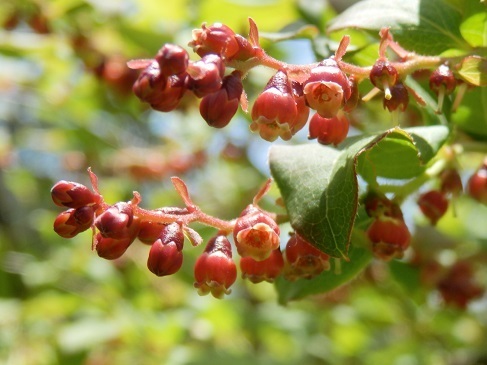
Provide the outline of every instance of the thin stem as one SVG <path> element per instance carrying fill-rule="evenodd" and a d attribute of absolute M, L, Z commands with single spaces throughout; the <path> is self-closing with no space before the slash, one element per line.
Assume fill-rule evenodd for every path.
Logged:
<path fill-rule="evenodd" d="M 355 76 L 358 82 L 362 81 L 361 80 L 369 77 L 372 66 L 364 67 L 357 66 L 343 61 L 339 61 L 338 64 L 340 69 L 344 72 Z"/>
<path fill-rule="evenodd" d="M 166 224 L 176 222 L 186 225 L 196 221 L 201 223 L 218 229 L 219 230 L 228 234 L 232 232 L 235 224 L 235 220 L 227 221 L 208 215 L 197 208 L 193 211 L 189 213 L 178 214 L 168 213 L 158 210 L 147 210 L 137 206 L 134 209 L 134 214 L 140 218 L 159 223 Z"/>
<path fill-rule="evenodd" d="M 287 71 L 289 77 L 301 82 L 306 80 L 312 69 L 319 65 L 320 62 L 302 65 L 291 64 L 278 60 L 267 54 L 260 48 L 258 54 L 254 57 L 245 61 L 232 61 L 226 62 L 228 66 L 240 71 L 244 76 L 253 68 L 257 66 L 265 66 L 276 70 L 283 69 Z M 461 60 L 459 57 L 447 58 L 435 56 L 424 56 L 413 53 L 409 53 L 406 51 L 395 42 L 384 42 L 397 53 L 404 56 L 405 60 L 401 61 L 391 61 L 392 66 L 396 69 L 399 75 L 403 77 L 421 69 L 428 69 L 435 68 L 446 62 L 453 62 Z M 369 77 L 372 66 L 363 67 L 351 64 L 340 59 L 346 51 L 342 48 L 337 54 L 337 63 L 340 69 L 347 74 L 354 75 L 358 82 Z M 342 43 L 346 46 L 348 38 Z"/>
<path fill-rule="evenodd" d="M 437 161 L 422 174 L 410 181 L 404 184 L 400 185 L 396 185 L 384 184 L 380 185 L 381 191 L 385 193 L 392 193 L 395 195 L 395 199 L 399 201 L 403 200 L 406 197 L 417 191 L 420 187 L 430 180 L 431 178 L 436 176 L 442 172 L 446 168 L 447 162 L 444 158 Z"/>

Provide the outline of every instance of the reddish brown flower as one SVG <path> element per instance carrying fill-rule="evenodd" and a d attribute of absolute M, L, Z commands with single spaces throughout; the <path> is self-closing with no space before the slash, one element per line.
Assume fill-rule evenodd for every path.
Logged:
<path fill-rule="evenodd" d="M 209 54 L 216 54 L 226 58 L 229 58 L 235 55 L 239 50 L 239 44 L 235 38 L 236 34 L 232 29 L 225 25 L 220 23 L 215 23 L 207 27 L 204 23 L 201 29 L 196 29 L 192 31 L 193 41 L 189 43 L 189 44 L 198 55 L 202 57 Z"/>
<path fill-rule="evenodd" d="M 133 241 L 136 237 L 138 232 L 140 221 L 138 217 L 134 216 L 132 203 L 121 202 L 113 205 L 106 210 L 96 218 L 95 223 L 96 228 L 98 229 L 103 237 L 114 238 L 114 239 L 129 238 Z"/>
<path fill-rule="evenodd" d="M 322 272 L 329 269 L 329 256 L 312 245 L 299 235 L 295 233 L 290 238 L 283 253 L 286 259 L 287 266 L 285 275 L 286 279 L 293 281 L 299 278 L 309 279 L 318 275 Z"/>
<path fill-rule="evenodd" d="M 183 262 L 183 256 L 182 252 L 184 241 L 184 235 L 181 226 L 175 222 L 164 226 L 159 236 L 152 245 L 149 254 L 147 264 L 149 270 L 158 276 L 164 276 L 173 274 L 179 270 Z"/>
<path fill-rule="evenodd" d="M 375 63 L 372 68 L 370 74 L 370 80 L 374 86 L 386 92 L 386 98 L 389 98 L 388 94 L 391 87 L 397 83 L 398 77 L 398 73 L 394 66 L 386 59 L 380 57 Z"/>
<path fill-rule="evenodd" d="M 391 95 L 389 99 L 384 97 L 383 102 L 383 107 L 388 109 L 391 112 L 398 109 L 401 111 L 405 111 L 408 105 L 409 101 L 409 95 L 408 91 L 402 82 L 397 82 L 395 85 L 391 86 L 390 91 Z"/>
<path fill-rule="evenodd" d="M 243 87 L 239 71 L 236 71 L 231 74 L 224 77 L 221 89 L 204 97 L 201 101 L 200 106 L 200 113 L 210 127 L 223 128 L 228 124 L 237 111 L 239 105 L 240 97 L 243 91 Z"/>
<path fill-rule="evenodd" d="M 222 85 L 222 78 L 224 77 L 225 67 L 221 58 L 218 55 L 210 54 L 203 57 L 201 60 L 191 63 L 188 69 L 188 76 L 187 85 L 190 90 L 192 90 L 195 95 L 200 98 L 218 91 Z"/>
<path fill-rule="evenodd" d="M 54 203 L 59 206 L 71 208 L 78 208 L 89 205 L 93 205 L 98 200 L 96 195 L 84 185 L 78 183 L 61 180 L 54 185 L 51 190 L 51 196 Z"/>
<path fill-rule="evenodd" d="M 93 238 L 93 246 L 99 256 L 105 259 L 109 260 L 113 260 L 118 258 L 122 256 L 126 251 L 133 241 L 130 237 L 114 238 L 104 237 L 98 232 Z"/>
<path fill-rule="evenodd" d="M 158 62 L 161 74 L 167 77 L 174 75 L 180 75 L 186 72 L 189 62 L 189 56 L 187 51 L 181 47 L 177 45 L 171 44 L 165 44 L 158 52 L 155 59 Z"/>
<path fill-rule="evenodd" d="M 74 208 L 69 209 L 63 212 L 58 215 L 54 222 L 54 231 L 62 237 L 67 238 L 71 238 L 75 236 L 79 233 L 84 231 L 88 229 L 92 226 L 94 219 L 94 209 L 90 206 L 84 206 L 79 208 L 74 209 Z"/>

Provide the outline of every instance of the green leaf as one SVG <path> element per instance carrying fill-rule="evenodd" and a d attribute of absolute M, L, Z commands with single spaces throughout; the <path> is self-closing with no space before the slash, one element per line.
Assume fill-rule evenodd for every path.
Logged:
<path fill-rule="evenodd" d="M 452 113 L 452 122 L 459 126 L 459 128 L 477 139 L 487 140 L 487 88 L 477 88 L 467 91 L 459 107 L 455 113 Z"/>
<path fill-rule="evenodd" d="M 306 239 L 315 246 L 334 257 L 346 257 L 351 229 L 354 220 L 357 203 L 357 182 L 355 176 L 353 159 L 340 159 L 341 153 L 333 148 L 311 144 L 294 146 L 273 146 L 270 151 L 270 167 L 284 200 L 290 219 L 291 226 Z"/>
<path fill-rule="evenodd" d="M 347 28 L 356 28 L 368 30 L 379 30 L 383 27 L 390 27 L 395 38 L 406 48 L 424 54 L 438 54 L 451 48 L 467 49 L 468 45 L 463 39 L 459 29 L 462 18 L 462 11 L 443 0 L 430 0 L 426 1 L 414 0 L 393 1 L 389 0 L 363 0 L 351 6 L 333 20 L 328 28 L 329 32 Z"/>
<path fill-rule="evenodd" d="M 365 179 L 368 181 L 375 181 L 376 176 L 395 179 L 408 179 L 419 175 L 424 169 L 424 165 L 418 163 L 418 153 L 415 147 L 407 136 L 394 133 L 387 138 L 382 140 L 373 148 L 366 151 L 360 155 L 359 162 L 359 173 L 365 177 L 372 173 L 372 179 Z"/>
<path fill-rule="evenodd" d="M 358 158 L 358 172 L 367 182 L 374 182 L 377 177 L 392 179 L 411 179 L 421 174 L 425 169 L 428 163 L 436 154 L 448 137 L 449 133 L 448 127 L 440 126 L 431 126 L 429 127 L 422 127 L 408 128 L 406 133 L 398 133 L 394 131 L 385 138 L 381 140 L 372 148 L 363 151 Z"/>
<path fill-rule="evenodd" d="M 372 258 L 371 251 L 360 246 L 366 242 L 366 238 L 358 234 L 354 236 L 352 248 L 350 250 L 349 261 L 334 259 L 330 261 L 331 267 L 329 271 L 326 271 L 314 278 L 310 279 L 302 279 L 292 282 L 288 281 L 282 277 L 279 277 L 275 284 L 277 289 L 279 302 L 284 304 L 291 300 L 299 299 L 311 295 L 319 294 L 328 292 L 348 282 L 357 276 L 370 262 Z"/>
<path fill-rule="evenodd" d="M 471 16 L 461 23 L 460 27 L 460 31 L 464 39 L 473 47 L 478 47 L 487 46 L 487 13 L 483 12 L 482 13 L 478 13 Z"/>
<path fill-rule="evenodd" d="M 458 71 L 459 75 L 466 81 L 473 85 L 478 86 L 487 86 L 487 58 L 476 56 L 469 56 L 464 59 L 461 63 L 461 65 Z"/>
<path fill-rule="evenodd" d="M 270 168 L 283 198 L 293 229 L 316 247 L 332 257 L 347 258 L 350 239 L 356 216 L 358 204 L 358 192 L 357 169 L 370 182 L 378 176 L 400 179 L 414 176 L 408 170 L 418 174 L 422 172 L 425 164 L 435 155 L 448 136 L 448 128 L 441 125 L 411 129 L 407 131 L 396 128 L 375 135 L 350 138 L 343 144 L 341 151 L 317 144 L 311 144 L 292 146 L 273 146 L 270 151 Z"/>

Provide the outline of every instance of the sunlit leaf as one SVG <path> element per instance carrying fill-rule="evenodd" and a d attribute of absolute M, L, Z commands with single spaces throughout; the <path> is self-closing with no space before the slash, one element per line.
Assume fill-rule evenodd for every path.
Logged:
<path fill-rule="evenodd" d="M 370 30 L 379 30 L 383 27 L 390 27 L 395 38 L 400 41 L 403 46 L 423 54 L 436 54 L 452 48 L 465 49 L 466 45 L 460 33 L 459 28 L 462 15 L 459 9 L 442 0 L 430 0 L 426 1 L 414 0 L 395 1 L 385 0 L 363 0 L 353 5 L 334 19 L 328 28 L 329 32 L 347 28 L 356 28 Z"/>
<path fill-rule="evenodd" d="M 473 85 L 478 86 L 487 86 L 487 58 L 480 57 L 476 56 L 470 56 L 465 58 L 462 62 L 460 67 L 458 71 L 459 75 L 466 81 Z"/>
<path fill-rule="evenodd" d="M 460 31 L 464 39 L 473 47 L 478 47 L 487 46 L 487 13 L 483 12 L 484 13 L 478 13 L 471 16 L 461 23 L 460 27 Z"/>

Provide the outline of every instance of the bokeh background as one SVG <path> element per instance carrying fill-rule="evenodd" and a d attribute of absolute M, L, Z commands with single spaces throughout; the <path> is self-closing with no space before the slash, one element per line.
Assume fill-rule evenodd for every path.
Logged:
<path fill-rule="evenodd" d="M 231 295 L 223 300 L 199 296 L 193 288 L 192 265 L 203 247 L 185 250 L 185 262 L 179 274 L 159 279 L 146 269 L 148 246 L 135 243 L 121 259 L 109 263 L 91 251 L 91 235 L 87 231 L 70 240 L 59 238 L 51 228 L 59 209 L 53 205 L 48 191 L 55 182 L 62 179 L 90 184 L 86 170 L 90 165 L 100 179 L 100 189 L 107 202 L 129 200 L 134 189 L 142 193 L 144 208 L 182 205 L 169 180 L 173 174 L 185 179 L 194 200 L 209 214 L 229 219 L 238 216 L 268 176 L 267 149 L 271 145 L 248 132 L 248 117 L 240 113 L 227 129 L 214 131 L 205 124 L 192 100 L 187 100 L 179 110 L 166 114 L 150 111 L 131 94 L 131 86 L 137 73 L 126 68 L 126 60 L 152 57 L 166 41 L 186 46 L 192 31 L 203 23 L 223 22 L 244 36 L 248 30 L 247 17 L 252 17 L 264 33 L 311 23 L 323 31 L 328 21 L 350 4 L 344 1 L 293 0 L 197 0 L 189 1 L 131 0 L 3 0 L 0 5 L 0 219 L 0 363 L 8 365 L 201 364 L 310 364 L 389 364 L 400 365 L 487 364 L 487 314 L 485 298 L 475 301 L 466 311 L 444 306 L 434 290 L 412 296 L 419 290 L 396 283 L 385 265 L 376 262 L 353 282 L 329 294 L 279 305 L 272 284 L 251 284 L 238 279 Z M 314 62 L 316 53 L 326 54 L 326 41 L 321 49 L 313 49 L 307 40 L 263 44 L 272 55 L 293 63 Z M 257 70 L 245 82 L 250 97 L 255 94 L 270 75 L 268 70 Z M 470 223 L 485 243 L 487 235 L 478 216 L 472 215 Z M 275 186 L 262 203 L 271 208 L 278 195 Z M 194 226 L 207 239 L 215 232 L 210 228 Z M 462 228 L 459 224 L 447 227 L 461 236 Z M 306 132 L 292 142 L 306 141 Z"/>

